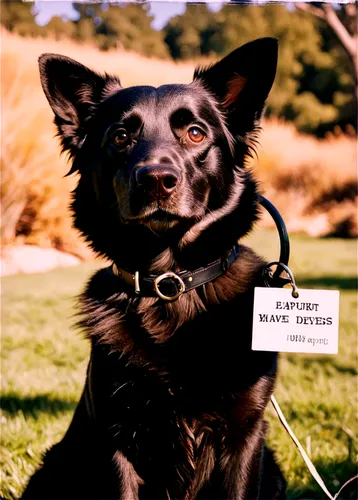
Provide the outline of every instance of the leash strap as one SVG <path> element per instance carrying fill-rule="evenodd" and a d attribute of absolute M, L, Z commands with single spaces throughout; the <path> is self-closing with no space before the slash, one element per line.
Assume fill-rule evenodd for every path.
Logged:
<path fill-rule="evenodd" d="M 343 489 L 346 486 L 351 482 L 357 479 L 358 475 L 356 475 L 344 483 L 337 493 L 333 496 L 332 496 L 318 472 L 294 433 L 288 423 L 275 397 L 271 394 L 271 402 L 276 413 L 280 421 L 296 446 L 303 459 L 309 470 L 312 476 L 330 500 L 336 500 Z"/>
<path fill-rule="evenodd" d="M 266 209 L 271 216 L 275 223 L 277 230 L 279 234 L 280 242 L 280 253 L 279 262 L 287 266 L 289 261 L 290 253 L 290 245 L 289 238 L 286 226 L 279 212 L 276 208 L 268 199 L 261 195 L 260 204 Z"/>
<path fill-rule="evenodd" d="M 331 500 L 335 500 L 335 497 L 333 497 L 326 487 L 323 481 L 312 462 L 289 425 L 279 406 L 275 397 L 271 394 L 271 402 L 278 417 L 283 426 L 298 449 L 311 474 L 322 489 L 325 493 Z"/>
<path fill-rule="evenodd" d="M 283 287 L 289 281 L 293 289 L 292 296 L 299 296 L 293 275 L 288 267 L 288 263 L 290 254 L 290 246 L 288 233 L 284 222 L 279 212 L 271 202 L 262 196 L 260 200 L 261 205 L 269 212 L 274 221 L 280 237 L 280 256 L 279 261 L 271 262 L 266 265 L 264 269 L 264 280 L 265 286 Z M 357 479 L 357 475 L 346 481 L 336 494 L 332 496 L 318 472 L 294 433 L 288 423 L 274 395 L 271 395 L 271 402 L 276 413 L 281 423 L 297 448 L 310 472 L 312 476 L 330 500 L 336 500 L 343 489 L 351 482 Z M 282 269 L 285 270 L 289 277 L 285 282 L 285 278 L 281 278 Z M 274 273 L 270 269 L 273 265 L 278 265 Z"/>

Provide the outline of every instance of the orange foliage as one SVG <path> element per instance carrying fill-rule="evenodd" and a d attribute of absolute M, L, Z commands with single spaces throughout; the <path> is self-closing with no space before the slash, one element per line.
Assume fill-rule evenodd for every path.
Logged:
<path fill-rule="evenodd" d="M 52 124 L 52 114 L 40 85 L 37 63 L 38 56 L 44 52 L 53 52 L 67 55 L 97 70 L 117 74 L 125 86 L 140 84 L 158 85 L 171 82 L 184 83 L 191 81 L 195 63 L 176 63 L 145 58 L 136 54 L 119 51 L 101 52 L 91 46 L 82 46 L 69 41 L 56 41 L 19 38 L 6 32 L 1 32 L 2 48 L 1 54 L 2 82 L 1 96 L 2 102 L 1 192 L 2 206 L 1 230 L 4 243 L 23 242 L 55 247 L 85 257 L 91 255 L 71 225 L 71 220 L 68 211 L 69 194 L 77 179 L 63 177 L 68 169 L 65 158 L 59 156 L 58 141 L 54 139 L 55 128 Z M 297 133 L 292 125 L 270 120 L 264 124 L 256 171 L 266 193 L 282 212 L 290 229 L 303 230 L 312 234 L 329 234 L 341 227 L 349 236 L 355 233 L 356 142 L 354 138 L 343 134 L 320 140 Z"/>

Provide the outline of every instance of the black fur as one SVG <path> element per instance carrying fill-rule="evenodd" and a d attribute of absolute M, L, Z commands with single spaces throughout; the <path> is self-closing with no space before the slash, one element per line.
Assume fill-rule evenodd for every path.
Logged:
<path fill-rule="evenodd" d="M 31 478 L 22 499 L 156 499 L 284 499 L 285 482 L 271 452 L 265 446 L 267 426 L 263 416 L 275 383 L 277 353 L 251 351 L 251 340 L 253 288 L 260 284 L 264 262 L 249 249 L 241 245 L 239 257 L 223 276 L 183 295 L 171 304 L 158 298 L 136 296 L 133 290 L 108 269 L 101 270 L 92 277 L 81 299 L 82 326 L 92 344 L 92 356 L 85 390 L 68 431 L 63 440 L 46 453 L 43 466 Z M 258 193 L 256 183 L 244 162 L 254 146 L 265 101 L 275 76 L 277 55 L 277 40 L 266 38 L 246 44 L 209 68 L 196 70 L 192 84 L 122 89 L 118 78 L 100 75 L 67 58 L 49 54 L 40 57 L 41 82 L 53 111 L 63 148 L 72 158 L 71 173 L 79 173 L 79 183 L 73 194 L 72 208 L 75 225 L 95 251 L 131 272 L 152 273 L 195 269 L 221 257 L 250 230 L 258 215 Z"/>

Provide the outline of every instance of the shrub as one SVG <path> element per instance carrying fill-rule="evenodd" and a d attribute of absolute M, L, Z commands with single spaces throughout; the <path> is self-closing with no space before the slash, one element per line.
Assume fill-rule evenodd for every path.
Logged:
<path fill-rule="evenodd" d="M 283 121 L 271 119 L 264 125 L 258 149 L 258 159 L 254 162 L 258 178 L 261 180 L 263 188 L 282 213 L 290 230 L 307 232 L 312 235 L 332 235 L 338 232 L 340 236 L 353 237 L 357 236 L 356 210 L 357 196 L 356 163 L 356 140 L 353 132 L 344 134 L 339 130 L 323 139 L 319 139 L 297 132 L 293 125 Z"/>

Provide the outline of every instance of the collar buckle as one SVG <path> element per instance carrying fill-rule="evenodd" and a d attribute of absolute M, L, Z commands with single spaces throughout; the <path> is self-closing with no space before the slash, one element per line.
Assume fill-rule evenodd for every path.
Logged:
<path fill-rule="evenodd" d="M 139 274 L 139 271 L 136 271 L 133 277 L 135 289 L 135 292 L 138 296 L 140 293 Z"/>
<path fill-rule="evenodd" d="M 184 282 L 181 277 L 176 274 L 172 272 L 167 272 L 158 276 L 154 279 L 153 284 L 154 290 L 159 297 L 164 300 L 169 301 L 173 301 L 177 299 L 184 293 L 186 288 Z M 178 290 L 176 294 L 172 295 L 167 295 L 163 293 L 160 289 L 160 283 L 166 279 L 170 279 L 174 281 L 176 286 Z"/>

